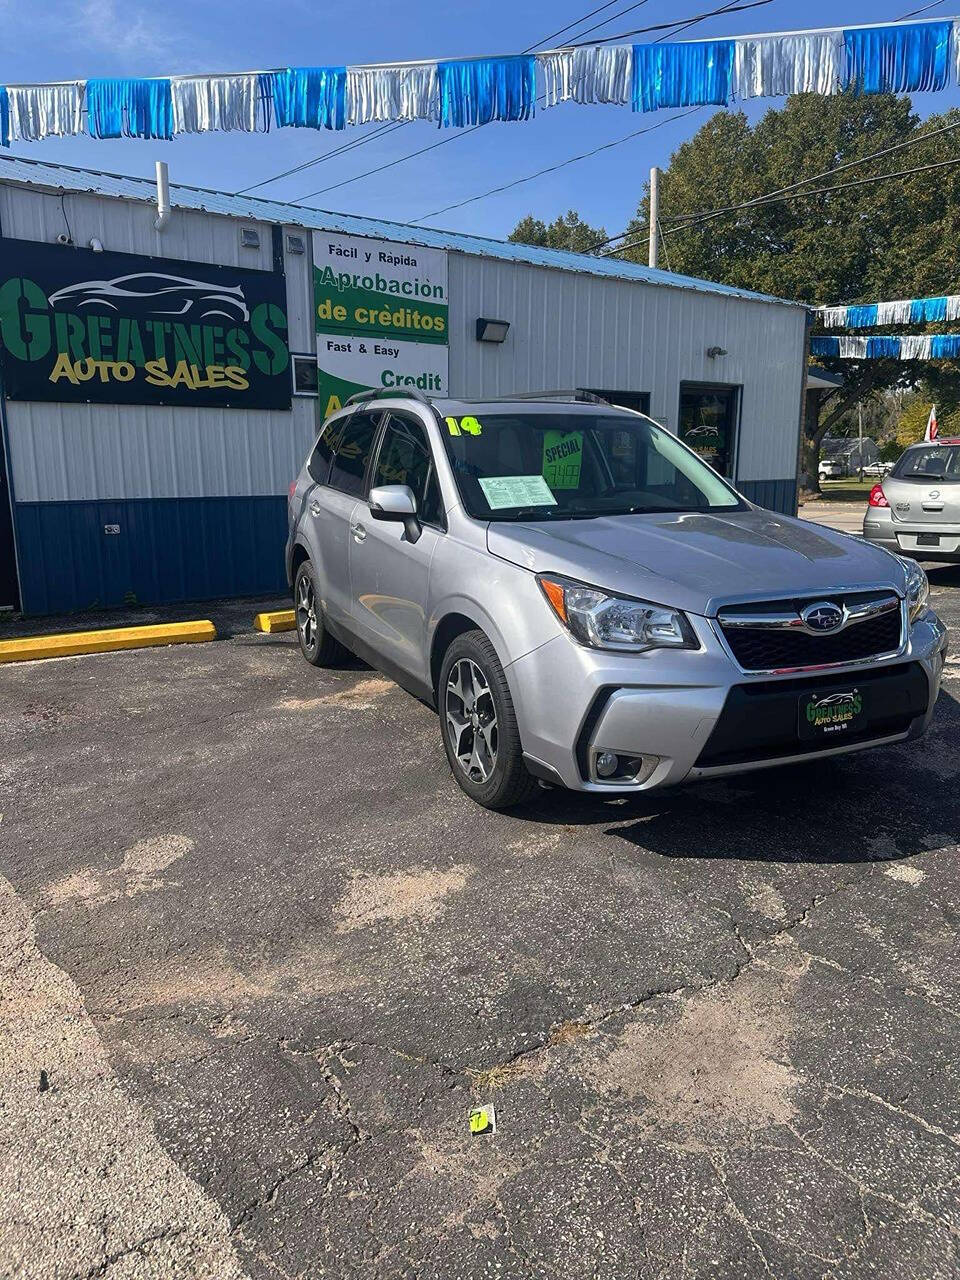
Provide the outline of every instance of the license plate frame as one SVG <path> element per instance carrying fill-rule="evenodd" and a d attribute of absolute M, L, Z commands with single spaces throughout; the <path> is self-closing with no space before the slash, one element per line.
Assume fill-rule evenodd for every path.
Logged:
<path fill-rule="evenodd" d="M 802 741 L 840 741 L 857 733 L 866 723 L 866 701 L 863 690 L 856 685 L 841 689 L 811 690 L 799 696 L 798 703 L 797 728 L 798 738 Z"/>

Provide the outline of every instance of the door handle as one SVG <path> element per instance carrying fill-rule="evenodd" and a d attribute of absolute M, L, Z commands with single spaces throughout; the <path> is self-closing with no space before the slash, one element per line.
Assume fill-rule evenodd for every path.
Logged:
<path fill-rule="evenodd" d="M 358 543 L 362 543 L 365 539 L 367 535 L 365 527 L 358 523 L 351 526 L 351 532 L 355 541 Z"/>
<path fill-rule="evenodd" d="M 320 503 L 316 500 L 312 500 L 310 504 L 310 514 L 314 517 L 318 517 L 321 513 L 321 508 Z"/>

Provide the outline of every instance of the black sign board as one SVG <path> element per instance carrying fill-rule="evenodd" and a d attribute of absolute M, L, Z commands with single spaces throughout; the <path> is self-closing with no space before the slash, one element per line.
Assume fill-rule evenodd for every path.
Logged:
<path fill-rule="evenodd" d="M 37 242 L 0 239 L 0 361 L 6 397 L 17 400 L 264 409 L 290 409 L 291 384 L 284 276 L 278 273 L 75 248 Z"/>

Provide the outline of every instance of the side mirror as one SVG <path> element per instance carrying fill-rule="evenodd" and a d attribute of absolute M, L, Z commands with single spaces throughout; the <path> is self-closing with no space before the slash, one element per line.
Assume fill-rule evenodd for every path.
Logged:
<path fill-rule="evenodd" d="M 422 529 L 416 510 L 416 497 L 408 485 L 386 485 L 374 487 L 370 491 L 368 504 L 372 518 L 387 521 L 399 521 L 404 524 L 406 539 L 413 544 L 420 539 Z"/>

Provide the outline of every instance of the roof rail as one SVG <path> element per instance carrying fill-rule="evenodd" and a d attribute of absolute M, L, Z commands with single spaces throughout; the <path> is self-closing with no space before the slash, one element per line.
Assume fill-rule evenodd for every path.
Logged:
<path fill-rule="evenodd" d="M 515 401 L 524 400 L 563 400 L 586 403 L 609 404 L 604 398 L 592 392 L 577 388 L 571 389 L 557 389 L 533 391 L 527 391 L 495 397 L 490 399 Z"/>
<path fill-rule="evenodd" d="M 410 387 L 405 389 L 384 388 L 372 389 L 355 393 L 343 401 L 343 406 L 360 403 L 382 398 L 415 399 L 425 404 L 431 404 L 430 400 L 417 387 Z"/>

